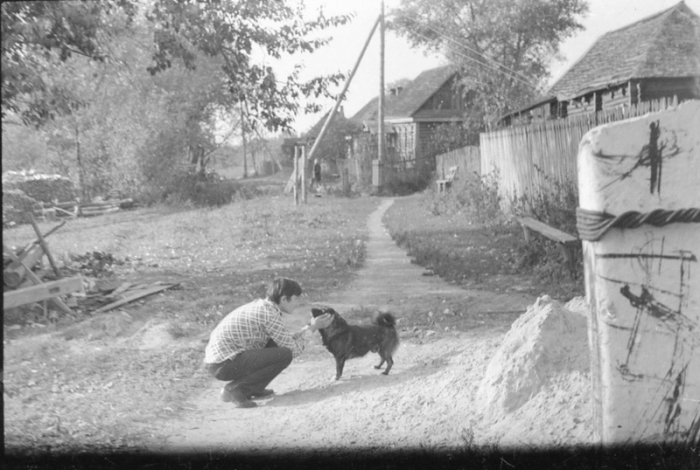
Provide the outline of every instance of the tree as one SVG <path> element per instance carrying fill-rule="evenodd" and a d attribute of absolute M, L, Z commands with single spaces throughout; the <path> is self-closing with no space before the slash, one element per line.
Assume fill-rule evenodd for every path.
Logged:
<path fill-rule="evenodd" d="M 400 7 L 392 11 L 393 19 L 389 24 L 391 28 L 408 38 L 414 46 L 421 46 L 443 52 L 451 62 L 460 67 L 465 91 L 471 92 L 466 101 L 470 107 L 472 126 L 477 126 L 485 120 L 490 120 L 530 102 L 540 94 L 549 75 L 548 66 L 552 58 L 557 56 L 561 41 L 583 28 L 578 19 L 588 11 L 586 0 L 452 0 L 402 0 Z"/>
<path fill-rule="evenodd" d="M 351 18 L 347 16 L 326 17 L 321 10 L 315 20 L 304 21 L 303 2 L 254 0 L 203 2 L 195 0 L 158 0 L 148 18 L 156 24 L 158 29 L 155 39 L 157 50 L 153 57 L 154 62 L 149 71 L 155 74 L 167 69 L 178 59 L 188 68 L 195 68 L 200 54 L 222 59 L 222 69 L 227 79 L 228 91 L 235 102 L 244 102 L 247 113 L 246 121 L 253 126 L 263 125 L 270 130 L 290 130 L 292 122 L 300 110 L 298 100 L 303 96 L 329 96 L 328 87 L 344 78 L 342 74 L 334 74 L 304 82 L 299 81 L 300 65 L 285 80 L 279 80 L 271 66 L 266 65 L 264 58 L 256 59 L 256 55 L 260 50 L 277 60 L 286 54 L 291 55 L 304 52 L 310 53 L 326 44 L 330 39 L 313 35 L 329 27 L 345 24 Z M 316 112 L 321 108 L 311 103 L 306 111 Z"/>
<path fill-rule="evenodd" d="M 80 106 L 82 100 L 65 89 L 51 85 L 48 79 L 48 72 L 52 65 L 66 61 L 76 54 L 97 61 L 104 61 L 105 55 L 100 45 L 100 34 L 107 29 L 110 16 L 123 13 L 129 22 L 136 12 L 134 3 L 129 0 L 104 0 L 99 2 L 75 1 L 60 1 L 56 2 L 40 1 L 3 2 L 0 7 L 2 46 L 2 120 L 11 113 L 19 116 L 25 124 L 40 125 L 58 115 L 65 115 Z"/>

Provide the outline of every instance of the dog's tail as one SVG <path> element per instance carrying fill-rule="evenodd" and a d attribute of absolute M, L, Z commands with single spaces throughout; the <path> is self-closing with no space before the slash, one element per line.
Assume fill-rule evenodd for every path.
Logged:
<path fill-rule="evenodd" d="M 391 328 L 395 328 L 396 321 L 393 315 L 389 314 L 391 313 L 375 312 L 373 319 L 373 323 L 377 325 L 386 327 Z"/>

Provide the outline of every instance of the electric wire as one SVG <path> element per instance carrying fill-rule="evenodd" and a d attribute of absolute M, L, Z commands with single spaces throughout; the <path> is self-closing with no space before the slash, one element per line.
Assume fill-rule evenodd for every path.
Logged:
<path fill-rule="evenodd" d="M 495 66 L 478 60 L 463 53 L 458 51 L 453 51 L 455 54 L 484 66 L 504 75 L 508 76 L 531 88 L 536 90 L 538 87 L 532 84 L 526 76 L 508 67 L 494 59 L 491 58 L 486 55 L 475 50 L 461 42 L 429 26 L 425 27 L 430 30 L 440 37 L 474 53 L 483 58 L 496 64 Z M 424 34 L 420 33 L 417 29 L 413 29 L 412 32 L 417 35 L 429 40 L 431 39 Z M 402 13 L 404 15 L 417 22 L 419 20 L 415 16 Z"/>

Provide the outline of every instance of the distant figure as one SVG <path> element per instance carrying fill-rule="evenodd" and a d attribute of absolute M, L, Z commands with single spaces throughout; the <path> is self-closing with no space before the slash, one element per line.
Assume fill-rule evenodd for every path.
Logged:
<path fill-rule="evenodd" d="M 321 185 L 321 165 L 318 159 L 314 159 L 312 187 L 314 186 L 318 189 L 320 189 Z"/>

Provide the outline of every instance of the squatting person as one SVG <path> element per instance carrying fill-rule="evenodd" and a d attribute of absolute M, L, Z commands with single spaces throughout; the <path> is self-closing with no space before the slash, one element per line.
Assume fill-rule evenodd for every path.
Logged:
<path fill-rule="evenodd" d="M 304 348 L 310 332 L 329 326 L 332 320 L 330 314 L 315 318 L 299 332 L 293 334 L 281 321 L 282 313 L 292 314 L 301 304 L 300 299 L 303 290 L 296 281 L 281 277 L 275 279 L 268 288 L 266 299 L 258 299 L 237 308 L 227 315 L 213 330 L 206 348 L 204 362 L 208 370 L 216 379 L 230 382 L 221 390 L 221 399 L 241 408 L 255 407 L 256 403 L 250 399 L 266 397 L 275 393 L 265 387 L 291 363 L 292 359 L 300 355 Z"/>

